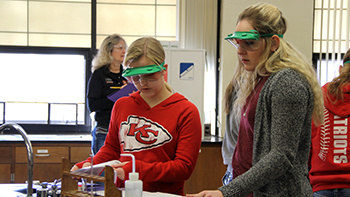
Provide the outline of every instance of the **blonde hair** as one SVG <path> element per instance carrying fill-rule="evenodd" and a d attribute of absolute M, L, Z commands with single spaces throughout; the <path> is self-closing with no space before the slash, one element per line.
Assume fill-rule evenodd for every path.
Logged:
<path fill-rule="evenodd" d="M 117 34 L 113 34 L 108 36 L 102 42 L 97 54 L 94 58 L 92 62 L 92 69 L 91 67 L 92 72 L 106 65 L 108 65 L 113 62 L 113 58 L 112 53 L 114 46 L 115 45 L 119 43 L 120 41 L 124 41 L 126 44 L 125 40 L 119 35 Z"/>
<path fill-rule="evenodd" d="M 350 50 L 349 48 L 345 55 L 343 61 L 343 67 L 339 76 L 335 78 L 328 84 L 327 91 L 327 96 L 330 101 L 334 103 L 341 99 L 341 100 L 345 99 L 343 97 L 343 91 L 342 87 L 345 85 L 350 84 L 350 63 L 347 63 L 345 64 L 346 61 L 350 61 Z M 330 95 L 334 95 L 336 100 L 332 101 Z"/>
<path fill-rule="evenodd" d="M 237 98 L 234 104 L 235 111 L 238 111 L 237 116 L 239 116 L 242 108 L 246 101 L 246 99 L 251 92 L 261 76 L 268 76 L 279 71 L 284 68 L 291 68 L 295 70 L 308 81 L 312 89 L 314 96 L 314 106 L 312 118 L 316 125 L 323 123 L 323 100 L 322 91 L 317 79 L 315 71 L 311 64 L 309 64 L 304 56 L 295 48 L 289 43 L 283 39 L 280 39 L 280 43 L 278 49 L 271 53 L 271 37 L 262 37 L 266 42 L 266 47 L 259 60 L 259 63 L 253 72 L 249 72 L 244 69 L 244 65 L 239 61 L 234 77 L 237 79 L 237 85 L 238 93 Z M 285 34 L 287 28 L 286 19 L 282 16 L 282 12 L 276 7 L 272 5 L 264 3 L 260 3 L 247 7 L 239 16 L 237 23 L 243 19 L 248 20 L 255 30 L 256 30 L 261 34 Z"/>
<path fill-rule="evenodd" d="M 124 59 L 124 66 L 133 61 L 136 61 L 143 56 L 145 56 L 152 60 L 153 62 L 159 66 L 161 64 L 165 61 L 165 52 L 163 47 L 160 42 L 156 39 L 151 37 L 143 37 L 136 40 L 132 43 L 131 44 L 127 51 L 126 56 Z M 168 91 L 173 92 L 174 92 L 172 87 L 166 82 L 165 81 L 165 85 Z"/>

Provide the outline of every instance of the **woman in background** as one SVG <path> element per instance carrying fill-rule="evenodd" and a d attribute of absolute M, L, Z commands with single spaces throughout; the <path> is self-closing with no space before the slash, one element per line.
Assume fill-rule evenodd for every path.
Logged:
<path fill-rule="evenodd" d="M 89 80 L 88 85 L 87 98 L 89 111 L 94 113 L 94 117 L 96 124 L 92 132 L 92 137 L 93 135 L 91 146 L 93 154 L 96 154 L 103 145 L 107 134 L 110 120 L 110 117 L 114 102 L 108 99 L 107 96 L 121 89 L 126 84 L 127 80 L 122 75 L 123 67 L 122 65 L 126 51 L 127 46 L 125 40 L 120 35 L 114 34 L 106 37 L 103 41 L 97 53 L 92 62 L 92 74 Z"/>
<path fill-rule="evenodd" d="M 312 186 L 314 194 L 314 197 L 346 197 L 350 196 L 350 116 L 350 48 L 344 56 L 343 66 L 339 66 L 339 76 L 335 78 L 330 82 L 324 85 L 322 88 L 324 95 L 324 114 L 325 120 L 323 125 L 316 127 L 318 126 L 313 125 L 312 132 L 312 142 L 310 158 L 311 169 L 309 173 L 310 182 Z"/>
<path fill-rule="evenodd" d="M 239 16 L 234 33 L 225 38 L 236 48 L 239 59 L 238 68 L 234 74 L 236 80 L 237 98 L 234 103 L 234 110 L 240 118 L 238 138 L 232 159 L 233 179 L 229 184 L 212 191 L 204 191 L 198 194 L 186 196 L 204 197 L 234 197 L 253 196 L 257 197 L 276 196 L 301 197 L 306 196 L 312 196 L 312 189 L 308 177 L 308 160 L 311 142 L 311 119 L 320 124 L 323 120 L 323 105 L 322 92 L 317 80 L 315 71 L 302 54 L 283 38 L 287 28 L 285 19 L 278 8 L 270 4 L 260 3 L 247 7 Z"/>

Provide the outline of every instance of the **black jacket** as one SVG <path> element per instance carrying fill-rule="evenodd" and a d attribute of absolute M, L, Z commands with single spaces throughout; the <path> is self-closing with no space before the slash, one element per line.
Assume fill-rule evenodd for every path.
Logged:
<path fill-rule="evenodd" d="M 108 99 L 107 96 L 119 90 L 122 85 L 127 81 L 122 75 L 122 64 L 120 73 L 114 73 L 110 72 L 107 65 L 94 71 L 88 82 L 87 100 L 88 104 L 88 108 L 91 112 L 95 112 L 95 121 L 97 122 L 97 126 L 108 128 L 112 107 L 113 109 L 114 102 Z"/>

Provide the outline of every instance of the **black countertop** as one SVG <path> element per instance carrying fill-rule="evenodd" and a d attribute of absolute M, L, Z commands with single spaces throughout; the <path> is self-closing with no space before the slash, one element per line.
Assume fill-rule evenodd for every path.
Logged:
<path fill-rule="evenodd" d="M 222 139 L 223 141 L 222 137 L 210 136 L 204 136 L 204 138 L 202 140 L 202 144 L 219 144 L 221 145 L 222 143 Z"/>

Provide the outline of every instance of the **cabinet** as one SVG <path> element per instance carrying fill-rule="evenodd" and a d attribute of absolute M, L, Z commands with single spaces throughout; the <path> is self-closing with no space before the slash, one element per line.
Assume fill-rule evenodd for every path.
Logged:
<path fill-rule="evenodd" d="M 200 192 L 204 190 L 215 190 L 222 186 L 222 182 L 221 180 L 226 171 L 226 167 L 223 163 L 221 152 L 221 143 L 202 143 L 200 154 L 199 154 L 196 166 L 191 176 L 185 183 L 184 190 L 186 194 L 194 194 Z"/>
<path fill-rule="evenodd" d="M 55 180 L 60 178 L 61 164 L 62 157 L 69 158 L 69 147 L 63 146 L 41 146 L 35 145 L 37 146 L 33 146 L 33 179 L 47 182 L 51 182 Z M 15 183 L 24 183 L 27 179 L 27 151 L 25 147 L 16 147 L 15 150 L 16 151 L 15 158 Z"/>
<path fill-rule="evenodd" d="M 32 142 L 33 150 L 33 179 L 42 182 L 52 182 L 56 179 L 61 178 L 61 163 L 63 157 L 69 159 L 71 166 L 78 162 L 86 159 L 89 155 L 91 151 L 90 146 L 90 142 L 76 142 L 70 143 L 48 142 L 45 143 L 41 142 Z M 0 183 L 23 183 L 28 179 L 27 165 L 28 161 L 26 148 L 23 144 L 23 142 L 7 142 L 5 143 L 0 143 L 0 151 L 3 155 L 0 161 Z"/>
<path fill-rule="evenodd" d="M 80 162 L 87 159 L 90 155 L 91 151 L 91 147 L 89 142 L 88 146 L 71 146 L 70 149 L 70 155 L 69 159 L 72 165 L 72 166 L 76 163 Z"/>
<path fill-rule="evenodd" d="M 12 147 L 8 146 L 4 146 L 6 147 L 0 147 L 1 158 L 0 161 L 0 175 L 1 173 L 0 179 L 0 183 L 9 183 L 11 180 L 11 172 L 12 154 Z"/>

